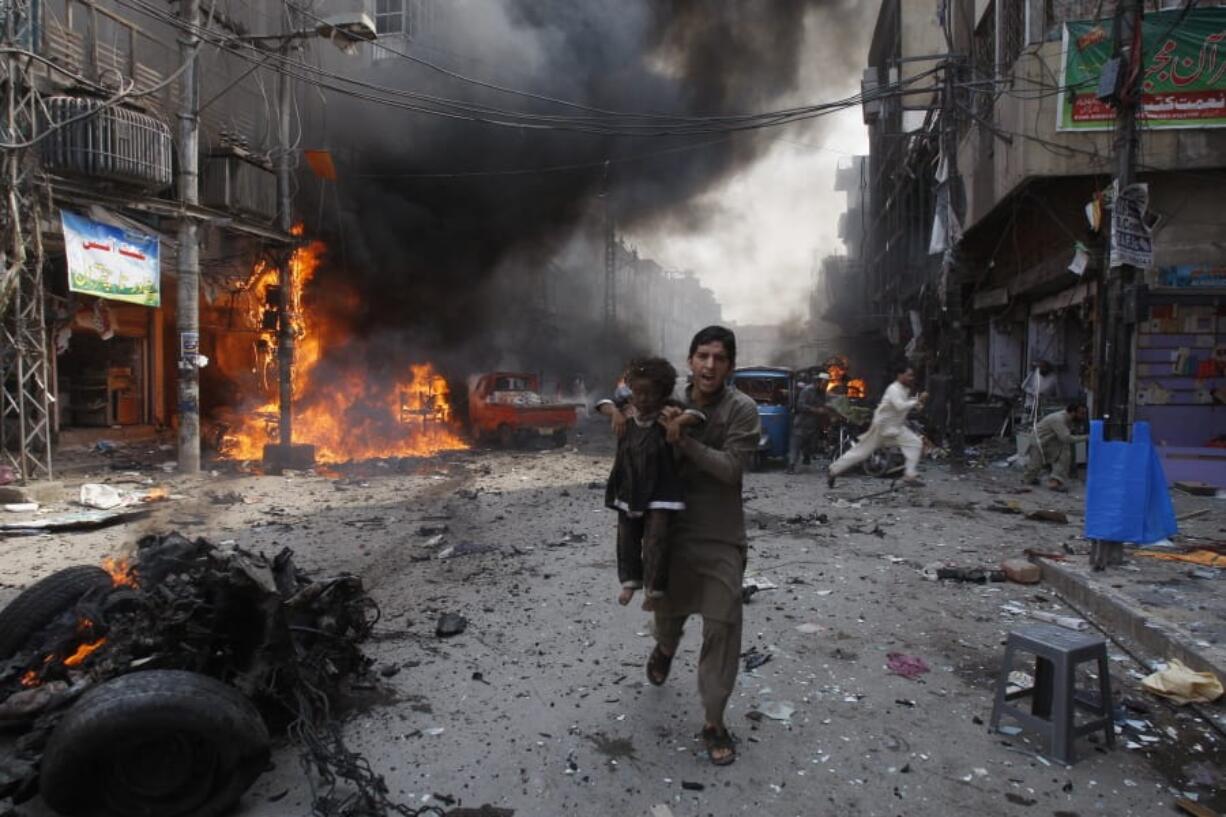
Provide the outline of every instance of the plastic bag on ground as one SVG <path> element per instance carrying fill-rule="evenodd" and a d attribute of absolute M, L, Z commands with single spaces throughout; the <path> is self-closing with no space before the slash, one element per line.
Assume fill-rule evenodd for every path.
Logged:
<path fill-rule="evenodd" d="M 1177 659 L 1168 659 L 1166 668 L 1144 678 L 1141 683 L 1146 690 L 1163 697 L 1167 698 L 1180 705 L 1191 703 L 1206 703 L 1214 701 L 1223 695 L 1223 684 L 1211 673 L 1193 671 Z"/>
<path fill-rule="evenodd" d="M 82 485 L 80 489 L 79 503 L 87 507 L 103 510 L 108 510 L 124 504 L 124 500 L 118 490 L 108 485 L 88 483 Z"/>

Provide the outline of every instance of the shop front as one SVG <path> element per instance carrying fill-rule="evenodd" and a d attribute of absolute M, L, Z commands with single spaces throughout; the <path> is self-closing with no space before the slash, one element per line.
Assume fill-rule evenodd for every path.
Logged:
<path fill-rule="evenodd" d="M 164 422 L 163 378 L 161 373 L 164 315 L 161 298 L 161 260 L 159 235 L 140 224 L 91 207 L 90 217 L 68 210 L 61 211 L 62 249 L 52 244 L 53 275 L 48 276 L 49 320 L 54 351 L 52 379 L 55 404 L 53 419 L 61 441 L 85 442 L 100 436 L 134 436 Z"/>
<path fill-rule="evenodd" d="M 1152 437 L 1162 457 L 1168 481 L 1195 481 L 1226 489 L 1226 268 L 1182 266 L 1162 269 L 1145 295 L 1135 338 L 1134 419 L 1149 422 Z"/>

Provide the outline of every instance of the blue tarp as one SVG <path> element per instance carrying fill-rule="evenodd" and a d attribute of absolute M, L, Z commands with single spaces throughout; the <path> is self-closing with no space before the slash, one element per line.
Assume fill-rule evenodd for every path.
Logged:
<path fill-rule="evenodd" d="M 1084 532 L 1085 538 L 1141 544 L 1150 544 L 1177 533 L 1177 525 L 1161 461 L 1151 442 L 1148 422 L 1138 422 L 1133 425 L 1132 441 L 1104 441 L 1102 421 L 1096 420 L 1090 423 L 1090 432 Z"/>

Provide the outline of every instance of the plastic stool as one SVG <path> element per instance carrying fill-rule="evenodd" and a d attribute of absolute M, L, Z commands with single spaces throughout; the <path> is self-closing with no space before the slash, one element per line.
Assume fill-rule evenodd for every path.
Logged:
<path fill-rule="evenodd" d="M 1075 738 L 1103 729 L 1108 747 L 1114 747 L 1114 729 L 1106 642 L 1103 638 L 1050 625 L 1034 625 L 1011 631 L 1008 636 L 1002 669 L 998 682 L 990 724 L 991 731 L 998 731 L 1001 715 L 1012 716 L 1025 727 L 1046 737 L 1049 745 L 1048 756 L 1066 765 L 1075 763 Z M 1007 692 L 1017 652 L 1036 655 L 1034 687 Z M 1099 697 L 1097 703 L 1088 695 L 1075 689 L 1076 668 L 1080 663 L 1098 661 Z M 1078 726 L 1075 721 L 1075 710 L 1079 706 L 1100 717 Z M 1031 710 L 1028 714 L 1009 702 L 1022 696 L 1032 696 Z"/>

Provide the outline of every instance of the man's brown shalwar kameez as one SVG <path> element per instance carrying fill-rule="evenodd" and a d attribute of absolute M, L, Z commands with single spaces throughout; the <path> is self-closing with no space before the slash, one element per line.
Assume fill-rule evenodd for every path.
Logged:
<path fill-rule="evenodd" d="M 750 466 L 758 445 L 761 427 L 755 401 L 733 388 L 725 387 L 711 404 L 697 405 L 690 386 L 679 395 L 685 405 L 700 408 L 709 418 L 678 443 L 681 456 L 679 472 L 685 491 L 685 509 L 677 513 L 669 528 L 670 578 L 667 596 L 655 603 L 655 637 L 663 649 L 673 655 L 677 649 L 687 617 L 695 613 L 703 617 L 703 639 L 698 668 L 698 685 L 708 724 L 720 725 L 736 679 L 742 635 L 742 580 L 746 562 L 747 545 L 742 498 L 742 472 Z"/>

